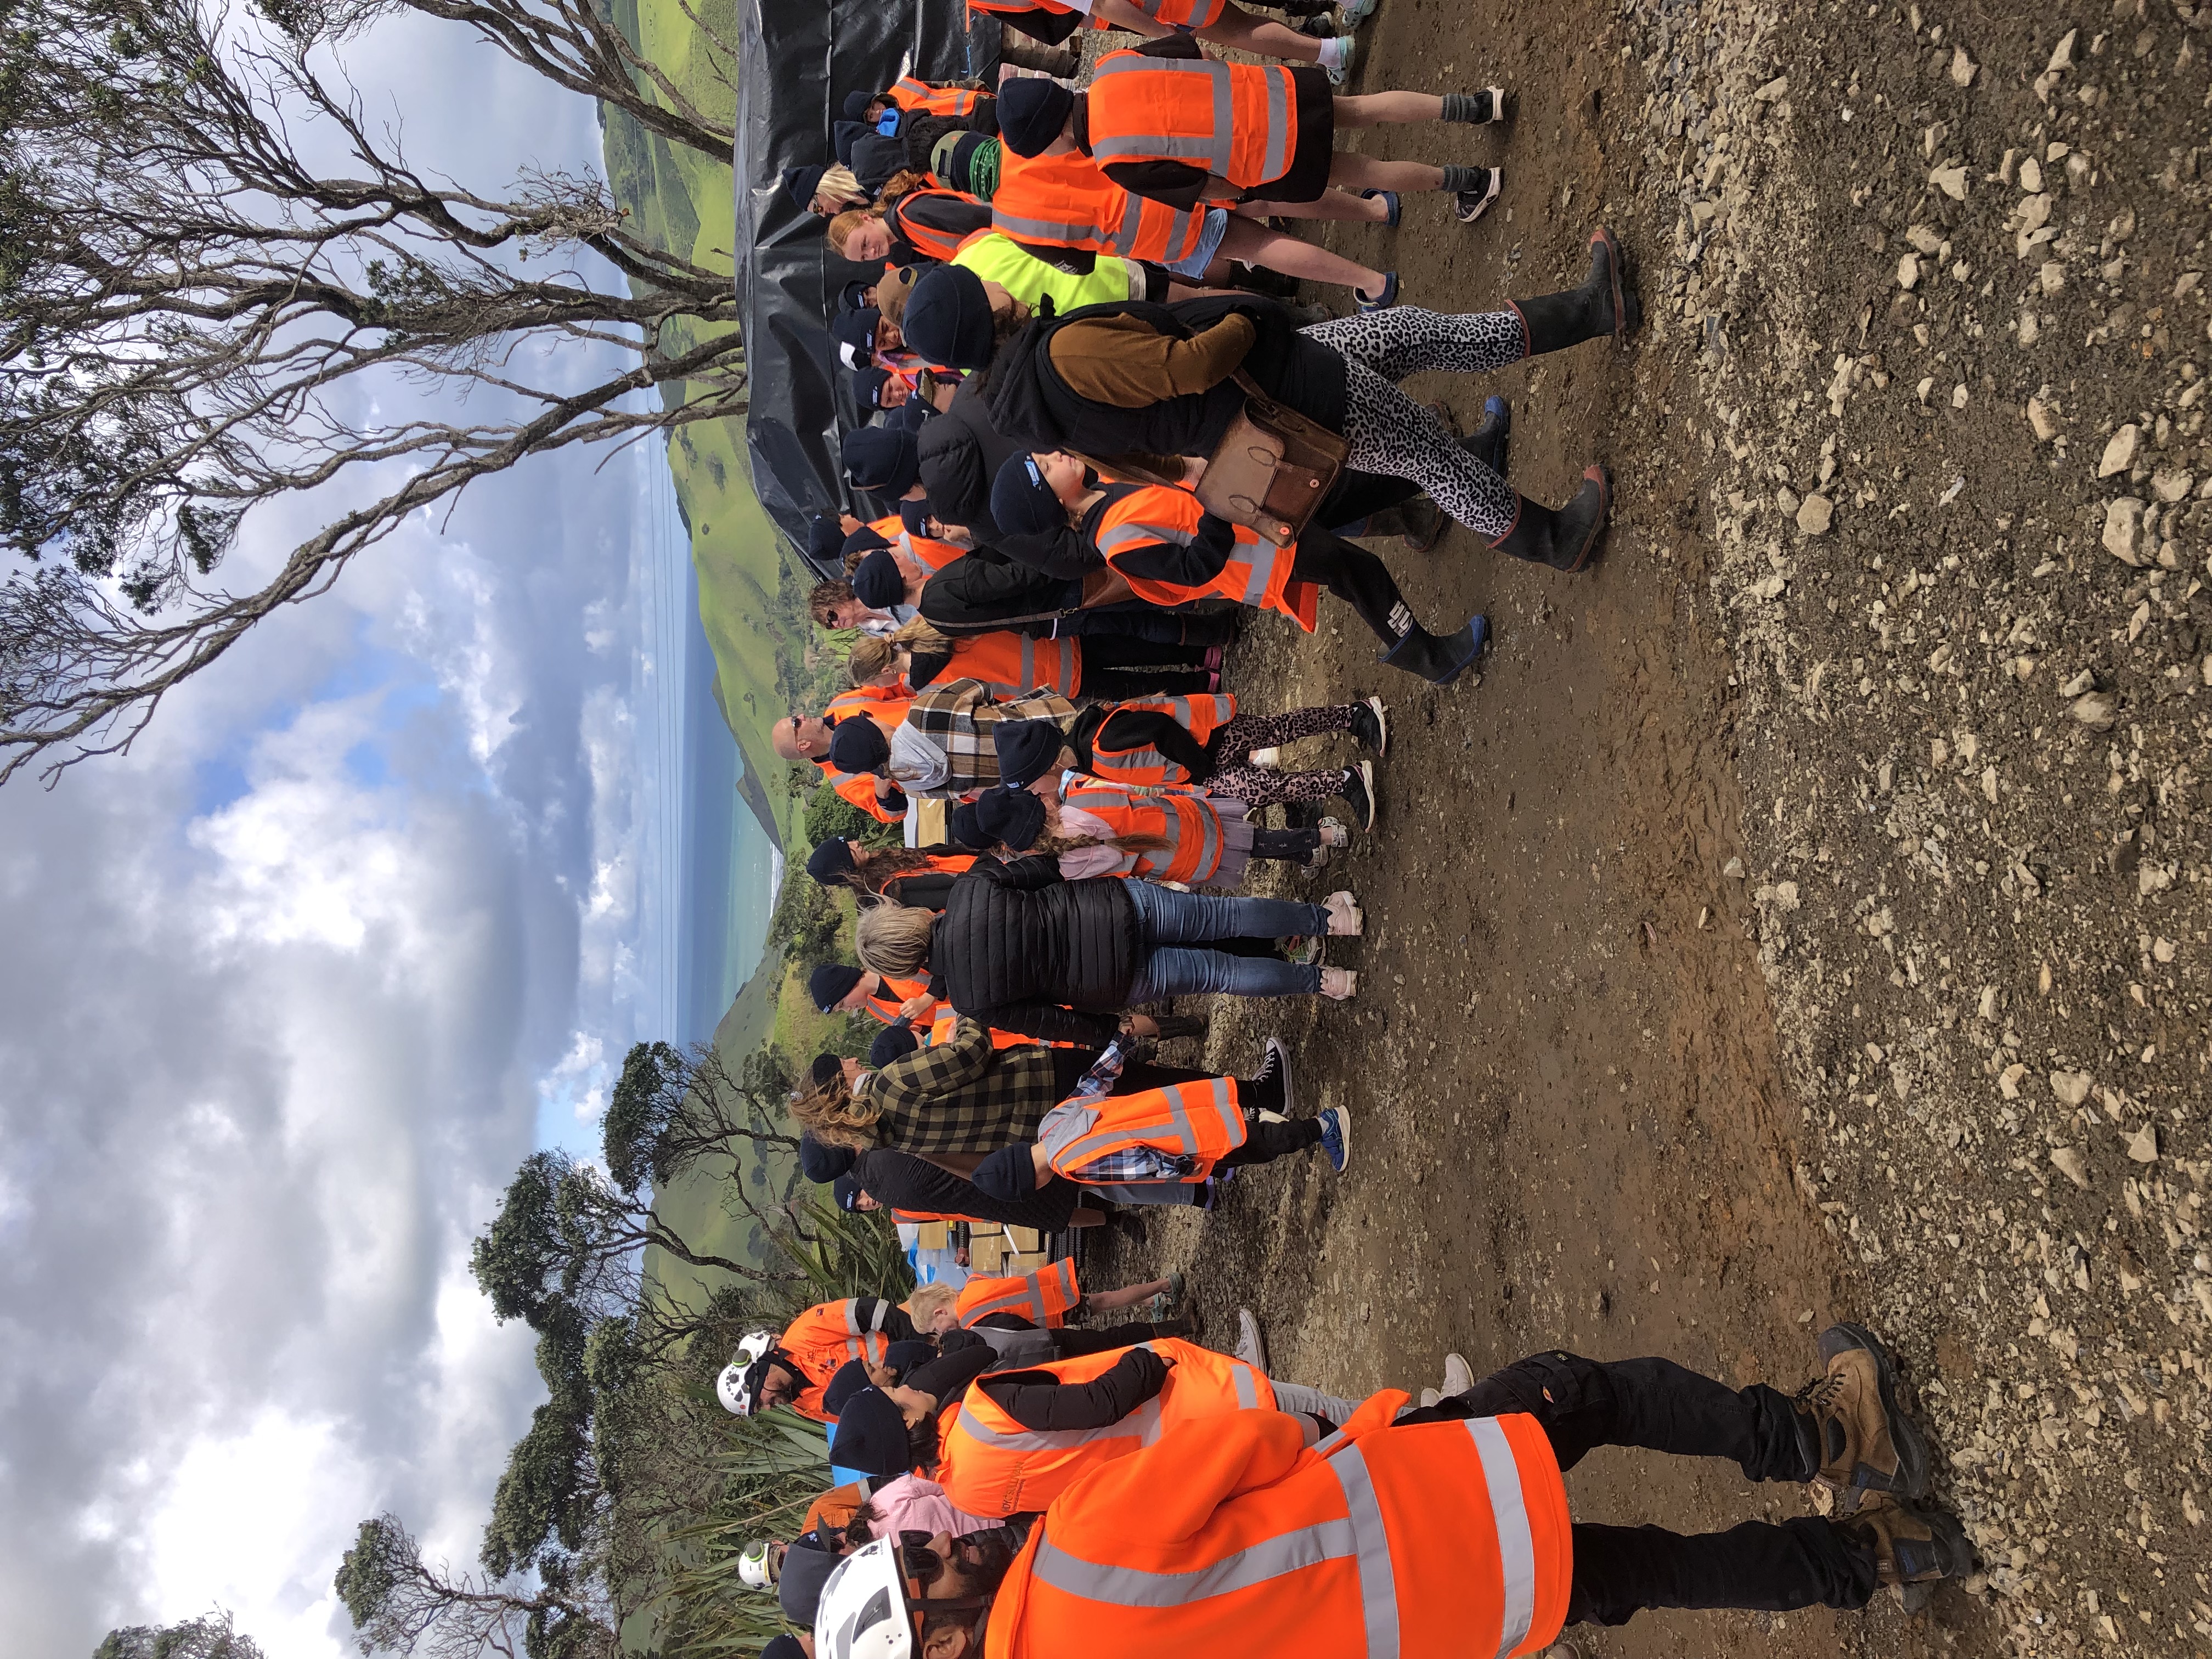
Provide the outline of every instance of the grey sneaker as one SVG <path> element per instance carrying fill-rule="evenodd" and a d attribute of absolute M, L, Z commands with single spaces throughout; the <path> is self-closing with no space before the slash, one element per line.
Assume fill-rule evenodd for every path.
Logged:
<path fill-rule="evenodd" d="M 1263 1374 L 1270 1374 L 1267 1350 L 1257 1321 L 1249 1308 L 1240 1307 L 1237 1310 L 1239 1337 L 1234 1353 L 1235 1358 L 1255 1367 Z"/>
<path fill-rule="evenodd" d="M 1458 1352 L 1448 1352 L 1445 1358 L 1442 1395 L 1455 1396 L 1465 1394 L 1474 1387 L 1475 1379 L 1468 1362 Z"/>

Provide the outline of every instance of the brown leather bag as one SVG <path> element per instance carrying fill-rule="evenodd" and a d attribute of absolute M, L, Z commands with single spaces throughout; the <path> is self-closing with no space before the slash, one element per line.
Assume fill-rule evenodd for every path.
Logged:
<path fill-rule="evenodd" d="M 1349 450 L 1346 440 L 1268 396 L 1241 369 L 1232 378 L 1247 396 L 1244 405 L 1207 463 L 1194 492 L 1210 514 L 1253 529 L 1276 547 L 1296 541 L 1341 473 Z"/>

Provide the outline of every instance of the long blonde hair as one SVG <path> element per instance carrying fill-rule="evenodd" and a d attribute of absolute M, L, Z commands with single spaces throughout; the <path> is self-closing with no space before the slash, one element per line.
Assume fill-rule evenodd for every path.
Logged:
<path fill-rule="evenodd" d="M 866 204 L 867 198 L 854 173 L 842 163 L 826 167 L 814 191 L 816 198 L 827 195 L 853 204 Z"/>
<path fill-rule="evenodd" d="M 872 971 L 894 978 L 910 979 L 921 975 L 927 968 L 936 912 L 885 900 L 864 910 L 858 921 L 855 937 L 856 953 L 861 964 Z"/>
<path fill-rule="evenodd" d="M 864 1152 L 880 1144 L 877 1127 L 882 1108 L 867 1095 L 854 1093 L 842 1075 L 825 1084 L 813 1086 L 791 1101 L 793 1121 L 821 1143 Z"/>
<path fill-rule="evenodd" d="M 955 655 L 957 644 L 934 627 L 927 618 L 917 617 L 885 636 L 865 636 L 855 643 L 848 659 L 848 675 L 856 687 L 882 683 L 882 678 L 893 668 L 895 651 L 903 650 L 912 654 Z"/>

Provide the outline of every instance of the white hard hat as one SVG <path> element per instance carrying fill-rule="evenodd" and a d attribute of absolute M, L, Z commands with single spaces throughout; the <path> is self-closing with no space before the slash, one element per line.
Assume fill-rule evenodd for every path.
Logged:
<path fill-rule="evenodd" d="M 739 1579 L 750 1589 L 764 1592 L 772 1590 L 775 1585 L 778 1563 L 774 1552 L 774 1540 L 761 1539 L 748 1543 L 738 1559 Z"/>
<path fill-rule="evenodd" d="M 754 1364 L 774 1346 L 774 1333 L 757 1330 L 747 1334 L 741 1341 L 737 1357 L 720 1372 L 716 1383 L 716 1395 L 726 1410 L 740 1416 L 750 1415 L 752 1403 L 750 1389 L 746 1386 L 747 1376 Z"/>
<path fill-rule="evenodd" d="M 913 1659 L 916 1629 L 900 1565 L 898 1540 L 883 1539 L 872 1541 L 842 1559 L 824 1584 L 818 1602 L 814 1629 L 815 1659 Z"/>

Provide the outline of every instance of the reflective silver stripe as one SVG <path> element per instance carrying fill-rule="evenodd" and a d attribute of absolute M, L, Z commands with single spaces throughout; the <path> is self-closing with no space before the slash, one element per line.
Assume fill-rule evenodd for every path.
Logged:
<path fill-rule="evenodd" d="M 858 1298 L 847 1299 L 842 1305 L 849 1333 L 859 1334 L 863 1328 L 858 1317 Z"/>
<path fill-rule="evenodd" d="M 1263 605 L 1273 574 L 1273 561 L 1263 562 L 1255 560 L 1247 564 L 1247 578 L 1241 602 L 1254 608 Z"/>
<path fill-rule="evenodd" d="M 1241 1409 L 1255 1409 L 1259 1403 L 1256 1386 L 1250 1367 L 1242 1361 L 1231 1361 L 1231 1375 L 1238 1405 Z"/>
<path fill-rule="evenodd" d="M 1263 178 L 1269 182 L 1282 177 L 1289 167 L 1289 94 L 1291 77 L 1286 70 L 1271 67 L 1264 70 L 1267 92 L 1267 142 L 1262 165 Z"/>
<path fill-rule="evenodd" d="M 1143 1447 L 1152 1445 L 1162 1435 L 1162 1400 L 1157 1396 L 1114 1424 L 1100 1429 L 1080 1431 L 1000 1431 L 988 1425 L 963 1402 L 957 1419 L 957 1429 L 981 1444 L 1016 1451 L 1071 1451 L 1097 1441 L 1136 1437 Z"/>
<path fill-rule="evenodd" d="M 1352 1443 L 1325 1462 L 1344 1492 L 1356 1545 L 1356 1555 L 1367 1642 L 1365 1659 L 1396 1659 L 1400 1648 L 1400 1626 L 1395 1579 L 1385 1527 L 1376 1494 L 1358 1445 Z"/>
<path fill-rule="evenodd" d="M 881 1332 L 891 1304 L 883 1298 L 877 1298 L 875 1312 L 867 1328 L 871 1332 Z"/>
<path fill-rule="evenodd" d="M 1014 240 L 1059 245 L 1091 245 L 1103 240 L 1104 232 L 1090 222 L 1079 224 L 1023 217 L 994 205 L 993 225 L 994 229 Z"/>
<path fill-rule="evenodd" d="M 1022 682 L 1021 690 L 1032 689 L 1036 684 L 1035 678 L 1035 639 L 1030 635 L 1022 634 L 1019 672 Z"/>
<path fill-rule="evenodd" d="M 1043 1121 L 1039 1139 L 1047 1151 L 1048 1163 L 1056 1164 L 1065 1148 L 1082 1139 L 1097 1121 L 1098 1112 L 1095 1107 L 1080 1106 L 1068 1101 L 1054 1108 Z"/>
<path fill-rule="evenodd" d="M 1187 531 L 1176 526 L 1154 525 L 1126 520 L 1115 524 L 1101 533 L 1098 543 L 1101 554 L 1109 555 L 1133 544 L 1166 544 L 1187 547 L 1194 538 L 1194 531 Z"/>
<path fill-rule="evenodd" d="M 1199 802 L 1195 815 L 1201 827 L 1201 838 L 1198 860 L 1194 870 L 1194 878 L 1202 879 L 1211 876 L 1218 869 L 1222 855 L 1222 835 L 1220 820 L 1217 812 L 1209 805 Z M 1171 844 L 1179 843 L 1181 837 L 1180 816 L 1170 808 L 1168 812 Z"/>
<path fill-rule="evenodd" d="M 1502 1427 L 1493 1418 L 1476 1418 L 1466 1421 L 1483 1465 L 1500 1557 L 1503 1581 L 1502 1625 L 1496 1659 L 1504 1659 L 1527 1638 L 1534 1619 L 1536 1573 L 1532 1538 L 1522 1486 L 1512 1449 Z"/>
<path fill-rule="evenodd" d="M 1056 685 L 1066 687 L 1072 695 L 1077 685 L 1079 642 L 1074 637 L 1058 638 L 1054 643 L 1060 657 L 1060 668 L 1054 682 Z"/>
<path fill-rule="evenodd" d="M 1232 1146 L 1242 1143 L 1247 1133 L 1241 1108 L 1234 1098 L 1234 1079 L 1221 1076 L 1212 1081 L 1211 1103 L 1218 1115 L 1228 1140 Z"/>
<path fill-rule="evenodd" d="M 1212 131 L 1202 134 L 1154 132 L 1100 137 L 1093 128 L 1092 156 L 1101 165 L 1129 159 L 1166 159 L 1204 163 L 1211 173 L 1225 178 L 1235 145 L 1233 88 L 1230 65 L 1212 59 L 1181 63 L 1116 55 L 1097 64 L 1091 90 L 1133 74 L 1164 76 L 1208 76 L 1212 83 Z"/>
<path fill-rule="evenodd" d="M 1359 1547 L 1352 1522 L 1339 1520 L 1299 1528 L 1263 1540 L 1207 1566 L 1190 1571 L 1170 1573 L 1094 1564 L 1059 1548 L 1048 1534 L 1040 1539 L 1030 1569 L 1036 1578 L 1066 1594 L 1115 1606 L 1151 1608 L 1170 1607 L 1252 1589 L 1292 1572 L 1353 1556 Z"/>

